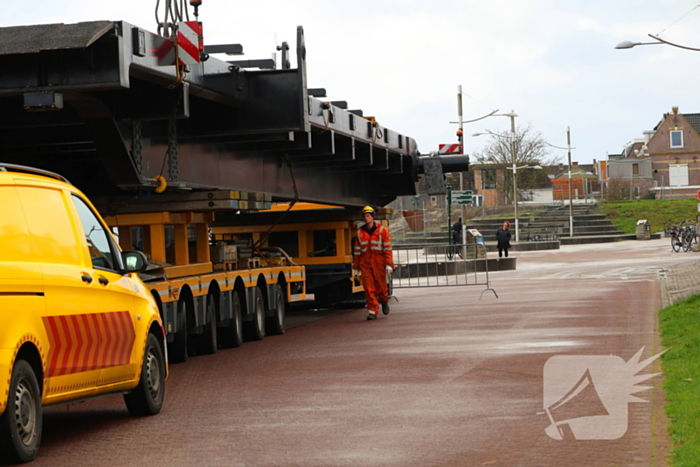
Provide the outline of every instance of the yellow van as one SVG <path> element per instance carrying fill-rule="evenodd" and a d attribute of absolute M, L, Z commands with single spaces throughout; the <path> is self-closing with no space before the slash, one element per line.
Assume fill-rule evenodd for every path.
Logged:
<path fill-rule="evenodd" d="M 0 459 L 27 462 L 35 458 L 41 439 L 43 406 L 76 401 L 110 393 L 123 393 L 127 408 L 135 416 L 157 414 L 163 405 L 167 365 L 164 330 L 155 301 L 137 275 L 147 267 L 146 255 L 137 251 L 121 252 L 107 226 L 84 195 L 59 175 L 37 169 L 0 163 Z"/>

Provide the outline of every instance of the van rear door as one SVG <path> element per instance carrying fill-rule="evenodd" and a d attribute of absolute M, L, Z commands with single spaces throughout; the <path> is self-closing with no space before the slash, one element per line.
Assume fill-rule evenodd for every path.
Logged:
<path fill-rule="evenodd" d="M 44 287 L 41 270 L 34 257 L 24 214 L 16 189 L 13 185 L 0 185 L 0 349 L 15 350 L 22 339 L 31 339 L 41 342 L 46 342 L 41 319 L 45 310 Z"/>

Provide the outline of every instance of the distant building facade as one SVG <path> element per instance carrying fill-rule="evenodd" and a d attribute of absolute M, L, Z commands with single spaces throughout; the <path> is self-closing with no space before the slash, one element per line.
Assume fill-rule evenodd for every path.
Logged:
<path fill-rule="evenodd" d="M 632 140 L 625 145 L 621 154 L 608 155 L 608 160 L 599 163 L 599 173 L 602 186 L 602 194 L 604 198 L 609 200 L 622 199 L 634 199 L 646 197 L 656 185 L 653 178 L 652 158 L 648 154 L 648 142 L 653 132 L 645 132 L 645 138 Z"/>
<path fill-rule="evenodd" d="M 664 115 L 660 122 L 656 126 L 648 143 L 648 154 L 652 162 L 652 175 L 655 186 L 650 190 L 655 193 L 657 198 L 676 199 L 690 198 L 695 197 L 700 187 L 700 113 L 680 114 L 678 107 L 673 107 L 671 112 Z"/>

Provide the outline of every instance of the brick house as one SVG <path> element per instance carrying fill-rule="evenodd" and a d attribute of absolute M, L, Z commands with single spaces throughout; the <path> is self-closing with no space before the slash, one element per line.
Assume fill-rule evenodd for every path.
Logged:
<path fill-rule="evenodd" d="M 694 198 L 700 188 L 700 114 L 682 114 L 678 111 L 678 107 L 673 107 L 671 113 L 666 113 L 654 129 L 647 145 L 648 154 L 652 161 L 652 173 L 654 185 L 651 191 L 656 194 L 656 198 L 675 199 Z"/>

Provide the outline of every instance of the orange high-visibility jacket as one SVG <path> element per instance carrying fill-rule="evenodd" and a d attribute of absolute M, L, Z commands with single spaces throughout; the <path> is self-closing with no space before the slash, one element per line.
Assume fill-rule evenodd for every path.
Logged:
<path fill-rule="evenodd" d="M 375 224 L 376 228 L 372 234 L 369 233 L 363 228 L 358 229 L 353 249 L 353 269 L 359 269 L 366 268 L 391 266 L 393 269 L 393 259 L 390 234 L 387 228 L 379 224 Z"/>

